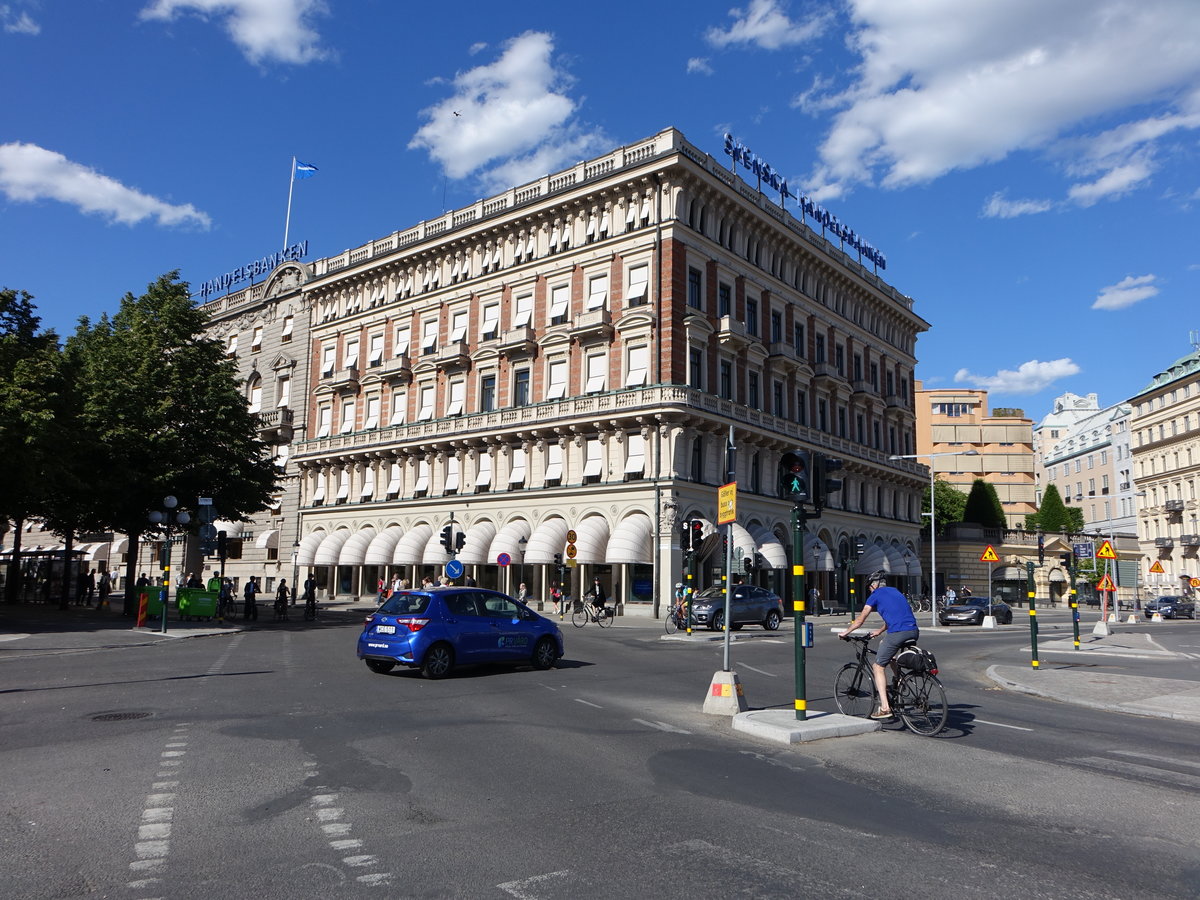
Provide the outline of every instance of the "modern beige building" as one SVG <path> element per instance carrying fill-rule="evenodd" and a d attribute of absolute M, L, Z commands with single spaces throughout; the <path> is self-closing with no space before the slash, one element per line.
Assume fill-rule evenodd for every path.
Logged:
<path fill-rule="evenodd" d="M 1174 362 L 1131 399 L 1132 413 L 1133 472 L 1142 505 L 1138 514 L 1138 533 L 1142 554 L 1141 575 L 1148 592 L 1155 594 L 1193 594 L 1192 580 L 1200 577 L 1200 500 L 1196 494 L 1200 477 L 1200 348 Z"/>
<path fill-rule="evenodd" d="M 1010 528 L 1023 528 L 1026 514 L 1036 512 L 1032 421 L 1019 409 L 996 408 L 989 415 L 987 391 L 967 389 L 925 389 L 918 381 L 916 395 L 917 454 L 929 458 L 937 477 L 968 494 L 975 479 L 982 478 L 995 487 Z"/>
<path fill-rule="evenodd" d="M 784 451 L 798 446 L 843 459 L 844 487 L 821 518 L 809 523 L 804 562 L 824 601 L 846 596 L 853 541 L 861 536 L 900 576 L 920 578 L 915 555 L 924 469 L 887 456 L 914 452 L 913 372 L 916 336 L 927 327 L 907 298 L 837 244 L 671 129 L 657 135 L 332 257 L 281 266 L 264 284 L 211 302 L 215 332 L 238 342 L 235 351 L 287 479 L 277 512 L 246 528 L 240 565 L 249 574 L 315 573 L 324 591 L 342 596 L 373 595 L 379 578 L 438 576 L 452 559 L 441 543 L 447 527 L 466 579 L 513 592 L 522 581 L 543 598 L 562 561 L 573 593 L 598 577 L 626 614 L 653 614 L 681 577 L 680 524 L 691 519 L 704 523 L 698 586 L 720 581 L 722 539 L 716 528 L 717 488 L 726 482 L 726 444 L 736 447 L 737 520 L 732 529 L 735 554 L 759 563 L 746 578 L 790 596 L 792 560 L 791 504 L 778 498 L 778 463 Z"/>

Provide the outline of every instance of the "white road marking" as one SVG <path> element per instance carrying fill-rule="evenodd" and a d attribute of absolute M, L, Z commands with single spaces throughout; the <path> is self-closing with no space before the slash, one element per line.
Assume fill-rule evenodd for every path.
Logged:
<path fill-rule="evenodd" d="M 159 875 L 165 873 L 170 845 L 175 795 L 171 790 L 179 785 L 177 780 L 159 780 L 152 783 L 152 791 L 146 797 L 134 847 L 135 860 L 129 863 L 130 872 Z M 159 765 L 165 767 L 176 767 L 181 765 L 187 746 L 186 734 L 190 723 L 179 723 L 160 755 Z M 162 880 L 156 877 L 140 877 L 127 882 L 127 887 L 137 892 L 155 888 Z M 160 779 L 177 773 L 160 771 L 155 776 Z M 142 900 L 156 900 L 156 898 L 142 898 Z"/>
<path fill-rule="evenodd" d="M 972 720 L 975 723 L 990 725 L 1029 732 L 1035 731 L 1034 729 L 1025 727 L 1010 725 L 976 718 Z"/>
<path fill-rule="evenodd" d="M 1133 776 L 1200 790 L 1200 777 L 1159 768 L 1146 766 L 1098 757 L 1066 758 L 1065 763 L 1084 765 L 1118 774 Z"/>
<path fill-rule="evenodd" d="M 574 698 L 576 702 L 598 709 L 603 709 L 604 707 L 594 703 L 578 698 Z"/>
<path fill-rule="evenodd" d="M 1165 757 L 1131 751 L 1107 751 L 1114 755 L 1133 757 L 1137 759 L 1200 769 L 1200 762 L 1188 760 Z"/>
<path fill-rule="evenodd" d="M 665 732 L 684 734 L 691 734 L 691 732 L 687 731 L 663 722 L 651 722 L 644 720 L 635 718 L 633 721 L 644 726 Z"/>
<path fill-rule="evenodd" d="M 570 870 L 563 870 L 533 876 L 526 879 L 499 884 L 497 888 L 506 892 L 519 900 L 538 900 L 539 894 L 531 893 L 526 889 L 533 888 L 550 879 L 564 879 L 570 874 Z"/>
<path fill-rule="evenodd" d="M 314 792 L 310 799 L 310 805 L 331 849 L 341 854 L 363 848 L 364 841 L 350 837 L 351 823 L 339 820 L 346 816 L 345 807 L 336 806 L 339 796 L 324 785 L 317 785 L 313 787 Z M 379 865 L 378 857 L 370 854 L 361 853 L 340 856 L 341 865 L 347 869 L 360 869 Z M 356 876 L 355 881 L 368 886 L 378 886 L 390 884 L 393 876 L 391 872 L 372 872 Z M 305 763 L 306 778 L 315 778 L 319 775 L 315 763 Z M 345 878 L 346 872 L 342 869 L 336 869 Z"/>
<path fill-rule="evenodd" d="M 771 673 L 743 663 L 738 665 L 738 669 L 746 669 L 770 677 L 778 677 L 776 673 Z"/>

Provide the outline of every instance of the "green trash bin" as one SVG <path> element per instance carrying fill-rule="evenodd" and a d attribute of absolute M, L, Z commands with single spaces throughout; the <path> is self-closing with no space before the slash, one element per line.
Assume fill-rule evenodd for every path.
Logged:
<path fill-rule="evenodd" d="M 145 593 L 147 597 L 147 603 L 146 612 L 147 618 L 161 619 L 162 613 L 162 596 L 166 588 L 159 586 L 144 586 L 146 587 L 135 588 L 137 600 L 140 605 L 140 596 Z"/>
<path fill-rule="evenodd" d="M 219 592 L 198 588 L 180 588 L 177 592 L 177 604 L 180 616 L 185 621 L 193 618 L 210 620 L 216 616 L 219 597 Z"/>

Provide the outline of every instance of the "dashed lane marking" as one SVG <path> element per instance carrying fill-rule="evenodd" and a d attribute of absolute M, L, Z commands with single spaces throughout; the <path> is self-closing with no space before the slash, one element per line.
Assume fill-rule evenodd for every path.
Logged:
<path fill-rule="evenodd" d="M 127 888 L 144 900 L 152 900 L 142 892 L 159 891 L 167 867 L 176 795 L 173 790 L 179 785 L 171 776 L 177 774 L 170 769 L 179 766 L 187 752 L 187 733 L 190 723 L 181 723 L 174 728 L 164 748 L 160 753 L 158 779 L 152 783 L 151 792 L 146 795 L 133 849 L 135 859 L 129 863 L 130 872 L 138 875 L 127 882 Z"/>
<path fill-rule="evenodd" d="M 574 698 L 574 701 L 597 709 L 603 709 L 604 707 L 586 700 L 579 698 Z"/>
<path fill-rule="evenodd" d="M 634 722 L 656 730 L 670 733 L 687 734 L 691 734 L 691 732 L 660 721 L 652 722 L 635 717 Z"/>
<path fill-rule="evenodd" d="M 778 677 L 776 673 L 772 673 L 743 663 L 738 666 L 739 669 L 745 669 L 770 677 Z"/>
<path fill-rule="evenodd" d="M 974 718 L 971 722 L 976 723 L 1029 732 L 1033 732 L 1035 729 L 1012 725 Z"/>
<path fill-rule="evenodd" d="M 379 871 L 356 874 L 358 870 L 374 868 L 380 865 L 378 857 L 368 853 L 352 853 L 348 851 L 362 851 L 365 842 L 351 836 L 352 826 L 346 819 L 345 807 L 338 805 L 340 794 L 323 785 L 313 786 L 309 804 L 330 848 L 339 855 L 343 875 L 352 875 L 355 881 L 367 886 L 386 886 L 392 882 L 393 872 Z M 306 781 L 320 777 L 317 762 L 310 761 L 304 764 Z"/>

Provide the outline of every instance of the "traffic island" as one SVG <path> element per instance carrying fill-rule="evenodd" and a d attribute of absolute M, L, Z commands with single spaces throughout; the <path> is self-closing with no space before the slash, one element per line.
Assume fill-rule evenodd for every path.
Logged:
<path fill-rule="evenodd" d="M 796 719 L 794 710 L 772 709 L 740 713 L 734 716 L 732 722 L 733 729 L 777 743 L 790 744 L 815 741 L 820 739 L 860 735 L 880 730 L 882 726 L 879 721 L 836 713 L 808 710 L 806 721 Z"/>
<path fill-rule="evenodd" d="M 722 670 L 714 673 L 702 710 L 705 714 L 726 715 L 733 715 L 748 709 L 741 684 L 735 672 Z"/>

